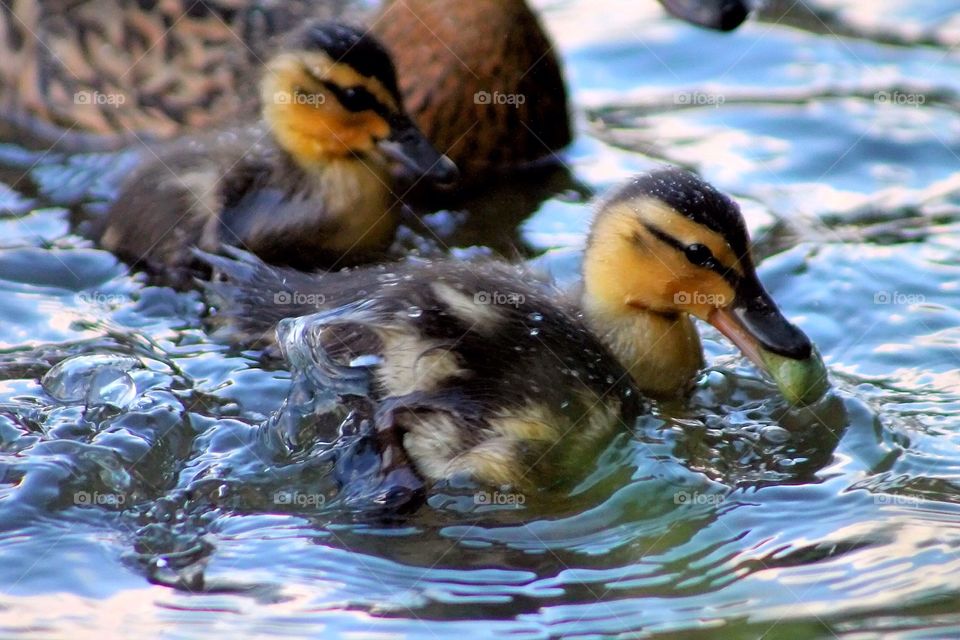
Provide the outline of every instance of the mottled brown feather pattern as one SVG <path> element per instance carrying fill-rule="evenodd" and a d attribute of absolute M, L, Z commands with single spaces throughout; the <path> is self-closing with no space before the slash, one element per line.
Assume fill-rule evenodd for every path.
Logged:
<path fill-rule="evenodd" d="M 306 0 L 254 3 L 247 0 L 163 0 L 151 3 L 134 0 L 90 0 L 67 3 L 57 0 L 13 0 L 0 11 L 0 33 L 18 35 L 4 38 L 0 60 L 0 112 L 6 113 L 2 120 L 46 138 L 43 123 L 51 123 L 61 128 L 103 135 L 96 147 L 118 146 L 139 137 L 168 138 L 188 127 L 202 127 L 223 121 L 224 116 L 256 109 L 256 86 L 249 73 L 269 54 L 277 35 L 285 33 L 311 15 L 331 17 L 342 12 L 340 0 L 317 3 Z M 79 92 L 122 97 L 123 103 L 84 103 L 75 99 Z M 95 144 L 88 137 L 81 146 Z"/>

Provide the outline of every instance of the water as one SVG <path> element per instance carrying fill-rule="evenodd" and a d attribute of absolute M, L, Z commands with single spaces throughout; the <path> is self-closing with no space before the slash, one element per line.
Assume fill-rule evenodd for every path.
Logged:
<path fill-rule="evenodd" d="M 287 398 L 292 376 L 252 351 L 234 349 L 207 336 L 201 296 L 153 287 L 70 230 L 80 202 L 95 209 L 109 188 L 62 178 L 65 168 L 47 158 L 25 182 L 9 171 L 0 204 L 0 537 L 0 636 L 32 638 L 97 635 L 191 638 L 220 634 L 304 637 L 655 637 L 659 638 L 948 637 L 960 635 L 960 175 L 957 1 L 831 2 L 838 20 L 857 37 L 835 38 L 821 21 L 804 30 L 760 21 L 730 36 L 701 32 L 665 19 L 653 3 L 567 0 L 541 3 L 565 59 L 582 132 L 569 155 L 572 175 L 550 176 L 495 226 L 484 213 L 501 209 L 509 188 L 473 202 L 474 216 L 437 215 L 429 221 L 446 238 L 539 254 L 538 264 L 567 282 L 575 277 L 589 209 L 584 196 L 664 159 L 694 167 L 743 202 L 767 286 L 785 310 L 817 343 L 832 372 L 836 394 L 812 411 L 790 410 L 729 344 L 704 327 L 709 364 L 691 401 L 663 405 L 607 448 L 576 487 L 562 494 L 476 496 L 469 487 L 444 487 L 413 517 L 366 517 L 335 491 L 336 461 L 328 448 L 290 458 L 280 443 L 259 428 Z M 65 172 L 108 177 L 127 160 L 97 156 Z M 363 444 L 347 437 L 339 444 L 364 460 Z"/>

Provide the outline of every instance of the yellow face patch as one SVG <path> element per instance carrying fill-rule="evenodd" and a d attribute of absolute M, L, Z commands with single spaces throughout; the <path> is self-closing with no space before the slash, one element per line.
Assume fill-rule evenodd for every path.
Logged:
<path fill-rule="evenodd" d="M 378 141 L 390 136 L 390 126 L 383 116 L 373 110 L 351 111 L 340 103 L 336 94 L 324 82 L 346 90 L 356 87 L 366 90 L 390 113 L 399 108 L 391 94 L 378 80 L 363 76 L 350 66 L 333 61 L 324 53 L 295 52 L 278 55 L 268 65 L 261 83 L 262 112 L 280 145 L 302 164 L 308 166 L 327 159 L 373 152 Z"/>
<path fill-rule="evenodd" d="M 705 245 L 723 266 L 742 274 L 742 265 L 721 235 L 692 221 L 658 200 L 648 197 L 615 204 L 599 215 L 593 230 L 590 249 L 585 259 L 584 270 L 586 294 L 597 304 L 613 313 L 626 313 L 630 307 L 645 309 L 664 314 L 687 313 L 705 319 L 713 309 L 733 304 L 734 289 L 721 275 L 709 268 L 698 266 L 690 262 L 683 251 L 658 237 L 651 228 L 671 237 L 684 247 L 695 244 Z"/>

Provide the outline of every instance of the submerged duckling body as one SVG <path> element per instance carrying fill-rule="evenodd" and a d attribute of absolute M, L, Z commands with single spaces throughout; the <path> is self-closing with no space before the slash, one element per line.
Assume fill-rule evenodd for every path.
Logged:
<path fill-rule="evenodd" d="M 224 244 L 242 247 L 268 261 L 305 268 L 354 261 L 365 254 L 385 249 L 393 237 L 401 205 L 390 168 L 397 162 L 415 179 L 446 185 L 456 178 L 456 167 L 430 145 L 403 110 L 393 65 L 385 49 L 370 35 L 337 23 L 313 23 L 304 28 L 283 51 L 269 61 L 261 82 L 262 119 L 254 124 L 231 127 L 211 135 L 183 139 L 157 151 L 126 181 L 96 233 L 102 245 L 120 256 L 166 274 L 176 274 L 193 264 L 192 246 L 214 251 Z"/>
<path fill-rule="evenodd" d="M 566 452 L 589 450 L 638 416 L 644 406 L 643 398 L 684 394 L 703 365 L 703 355 L 693 316 L 713 323 L 774 377 L 791 400 L 809 403 L 826 390 L 825 371 L 807 336 L 784 318 L 758 281 L 749 253 L 747 233 L 736 203 L 691 174 L 670 168 L 641 176 L 604 200 L 596 216 L 584 258 L 584 281 L 579 301 L 569 300 L 519 267 L 496 261 L 467 262 L 410 260 L 392 265 L 313 275 L 269 267 L 253 259 L 209 258 L 222 279 L 210 288 L 222 300 L 217 321 L 245 339 L 268 340 L 281 318 L 279 344 L 288 360 L 302 367 L 305 362 L 346 375 L 367 371 L 386 474 L 403 466 L 427 483 L 464 475 L 485 484 L 531 485 L 576 474 L 564 465 Z M 781 367 L 770 368 L 763 357 L 773 353 Z"/>

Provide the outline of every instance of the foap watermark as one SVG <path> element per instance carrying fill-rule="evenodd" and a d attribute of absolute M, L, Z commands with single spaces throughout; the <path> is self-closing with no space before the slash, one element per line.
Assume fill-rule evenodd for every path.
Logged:
<path fill-rule="evenodd" d="M 892 305 L 907 306 L 917 304 L 921 304 L 925 302 L 925 297 L 921 294 L 917 294 L 905 293 L 897 291 L 877 291 L 874 295 L 874 304 L 883 305 Z"/>
<path fill-rule="evenodd" d="M 123 93 L 115 93 L 83 90 L 79 91 L 74 94 L 74 103 L 78 105 L 96 105 L 100 106 L 104 105 L 118 107 L 124 104 L 127 98 Z"/>
<path fill-rule="evenodd" d="M 506 491 L 477 491 L 474 495 L 474 504 L 480 506 L 486 506 L 490 505 L 497 506 L 506 506 L 519 507 L 525 504 L 526 498 L 525 494 Z"/>
<path fill-rule="evenodd" d="M 725 495 L 719 494 L 682 491 L 678 491 L 673 494 L 673 500 L 676 505 L 708 505 L 717 506 L 723 503 L 726 499 Z"/>
<path fill-rule="evenodd" d="M 716 307 L 724 307 L 728 302 L 727 298 L 724 294 L 705 293 L 697 291 L 679 291 L 674 294 L 674 303 L 681 305 L 706 305 Z"/>
<path fill-rule="evenodd" d="M 874 100 L 877 105 L 890 105 L 919 107 L 926 103 L 926 98 L 924 94 L 895 91 L 891 92 L 885 91 L 880 91 L 874 94 Z"/>
<path fill-rule="evenodd" d="M 526 96 L 523 94 L 503 93 L 498 91 L 490 92 L 481 90 L 474 94 L 474 102 L 478 105 L 508 105 L 518 107 L 526 103 Z"/>
<path fill-rule="evenodd" d="M 273 494 L 273 503 L 276 505 L 286 505 L 295 506 L 303 508 L 310 507 L 322 507 L 326 501 L 326 496 L 321 493 L 302 493 L 298 491 L 278 491 Z"/>
<path fill-rule="evenodd" d="M 81 292 L 75 295 L 75 300 L 78 304 L 105 307 L 112 307 L 129 301 L 129 297 L 124 294 L 94 291 L 88 292 Z"/>
<path fill-rule="evenodd" d="M 701 106 L 710 106 L 717 108 L 725 103 L 725 98 L 724 94 L 696 91 L 691 92 L 679 92 L 674 94 L 674 103 L 678 105 L 703 107 Z"/>
<path fill-rule="evenodd" d="M 281 305 L 289 305 L 293 304 L 300 305 L 306 305 L 318 307 L 325 304 L 325 295 L 318 293 L 307 293 L 295 291 L 279 291 L 274 294 L 274 304 Z"/>
<path fill-rule="evenodd" d="M 496 291 L 490 292 L 484 291 L 480 291 L 474 294 L 474 303 L 478 305 L 512 306 L 517 307 L 525 303 L 525 295 L 515 292 L 502 292 Z"/>
<path fill-rule="evenodd" d="M 73 503 L 78 506 L 121 506 L 125 504 L 126 500 L 126 495 L 119 493 L 103 493 L 96 491 L 92 492 L 84 491 L 75 491 L 73 497 Z"/>
<path fill-rule="evenodd" d="M 326 95 L 322 93 L 309 92 L 298 90 L 292 91 L 278 91 L 274 93 L 273 100 L 275 104 L 282 105 L 293 105 L 318 106 L 326 103 Z"/>
<path fill-rule="evenodd" d="M 873 501 L 875 505 L 884 505 L 905 506 L 916 507 L 920 505 L 921 501 L 918 497 L 908 495 L 892 494 L 881 494 L 873 494 Z"/>

